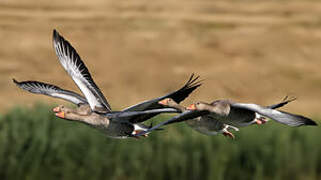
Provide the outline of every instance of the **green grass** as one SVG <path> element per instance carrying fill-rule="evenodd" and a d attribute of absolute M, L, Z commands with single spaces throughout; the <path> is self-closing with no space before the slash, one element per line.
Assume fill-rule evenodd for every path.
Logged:
<path fill-rule="evenodd" d="M 167 127 L 165 131 L 155 132 L 149 137 L 140 140 L 132 139 L 120 140 L 108 138 L 97 131 L 85 125 L 62 120 L 54 117 L 50 107 L 45 105 L 36 105 L 33 109 L 17 108 L 0 117 L 0 179 L 28 179 L 32 180 L 41 179 L 64 179 L 68 180 L 77 179 L 114 179 L 118 180 L 137 179 L 217 179 L 321 179 L 321 132 L 319 127 L 308 127 L 292 128 L 270 122 L 262 126 L 255 126 L 244 128 L 237 134 L 234 141 L 221 136 L 205 136 L 191 130 L 184 124 L 179 124 Z M 166 119 L 165 115 L 157 120 Z"/>

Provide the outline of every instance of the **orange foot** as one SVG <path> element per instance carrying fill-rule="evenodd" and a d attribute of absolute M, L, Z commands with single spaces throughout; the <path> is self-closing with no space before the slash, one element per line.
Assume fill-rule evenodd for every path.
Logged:
<path fill-rule="evenodd" d="M 232 139 L 236 138 L 235 137 L 231 132 L 227 131 L 222 133 L 224 134 L 223 135 L 231 138 Z"/>
<path fill-rule="evenodd" d="M 264 117 L 260 117 L 260 118 L 255 119 L 255 123 L 259 125 L 265 124 L 267 121 Z"/>
<path fill-rule="evenodd" d="M 145 132 L 142 130 L 134 130 L 133 135 L 137 135 L 137 134 Z M 148 134 L 144 134 L 140 136 L 136 136 L 134 137 L 138 138 L 142 136 L 143 137 L 148 137 Z"/>

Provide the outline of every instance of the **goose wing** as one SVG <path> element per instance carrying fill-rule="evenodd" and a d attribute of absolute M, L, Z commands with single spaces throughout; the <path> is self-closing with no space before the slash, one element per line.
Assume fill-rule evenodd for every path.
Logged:
<path fill-rule="evenodd" d="M 166 125 L 180 122 L 195 118 L 209 114 L 209 112 L 207 111 L 200 111 L 196 110 L 190 111 L 188 110 L 178 115 L 173 117 L 170 119 L 166 121 L 164 121 L 148 129 L 148 130 L 138 134 L 136 135 L 139 136 L 150 133 L 151 131 L 159 129 L 162 126 Z"/>
<path fill-rule="evenodd" d="M 272 109 L 277 109 L 284 106 L 285 105 L 291 102 L 296 100 L 296 98 L 295 97 L 289 98 L 288 97 L 287 95 L 282 101 L 282 102 L 268 106 L 266 107 Z"/>
<path fill-rule="evenodd" d="M 260 106 L 256 104 L 236 103 L 232 104 L 230 104 L 234 107 L 250 110 L 267 117 L 272 119 L 280 123 L 285 124 L 291 126 L 313 125 L 317 125 L 314 121 L 306 117 L 299 115 L 293 114 L 286 112 L 281 111 L 265 107 Z"/>
<path fill-rule="evenodd" d="M 98 87 L 93 80 L 87 68 L 76 51 L 69 42 L 62 37 L 55 29 L 53 32 L 53 43 L 56 53 L 61 64 L 67 72 L 72 78 L 81 91 L 85 96 L 92 110 L 103 113 L 111 111 L 111 108 L 104 96 Z"/>
<path fill-rule="evenodd" d="M 180 111 L 173 108 L 163 108 L 161 109 L 156 109 L 141 111 L 129 111 L 125 112 L 121 111 L 115 111 L 108 113 L 105 114 L 108 118 L 109 119 L 119 122 L 128 122 L 127 118 L 129 117 L 138 116 L 149 114 L 153 114 L 156 115 L 160 113 L 180 113 Z"/>
<path fill-rule="evenodd" d="M 189 96 L 192 92 L 200 86 L 201 86 L 201 81 L 198 81 L 199 77 L 199 76 L 194 77 L 194 74 L 192 74 L 187 82 L 186 82 L 184 86 L 179 89 L 164 96 L 159 97 L 154 99 L 145 101 L 132 106 L 127 108 L 123 110 L 124 112 L 131 111 L 142 111 L 147 110 L 164 108 L 165 107 L 157 103 L 159 102 L 159 101 L 166 98 L 172 98 L 175 102 L 179 103 Z M 147 120 L 153 117 L 158 114 L 145 114 L 147 115 L 135 116 L 128 118 L 128 122 L 129 121 L 133 123 L 142 122 Z"/>
<path fill-rule="evenodd" d="M 60 98 L 61 99 L 66 100 L 73 103 L 78 105 L 79 106 L 81 104 L 88 104 L 86 99 L 80 95 L 74 92 L 67 90 L 62 89 L 57 86 L 41 82 L 35 81 L 26 81 L 18 82 L 17 80 L 13 79 L 13 82 L 20 88 L 24 90 L 28 91 L 32 93 L 38 94 L 42 94 L 56 98 Z"/>

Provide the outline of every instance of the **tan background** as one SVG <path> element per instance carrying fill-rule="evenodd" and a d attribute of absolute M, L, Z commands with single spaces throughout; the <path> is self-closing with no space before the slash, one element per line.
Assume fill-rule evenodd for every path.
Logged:
<path fill-rule="evenodd" d="M 0 108 L 0 112 L 4 112 L 18 103 L 30 105 L 39 100 L 58 103 L 62 101 L 29 94 L 17 89 L 10 80 L 14 77 L 18 80 L 37 80 L 51 83 L 69 89 L 79 91 L 59 64 L 52 47 L 51 38 L 53 29 L 57 28 L 60 33 L 73 44 L 91 72 L 94 78 L 114 108 L 119 109 L 141 101 L 163 95 L 180 87 L 193 71 L 205 79 L 203 86 L 183 104 L 187 104 L 197 100 L 210 101 L 220 98 L 228 98 L 244 102 L 252 102 L 262 104 L 270 104 L 279 101 L 287 94 L 297 96 L 298 100 L 284 109 L 312 116 L 320 116 L 321 80 L 321 1 L 253 1 L 234 0 L 218 1 L 206 0 L 198 1 L 176 0 L 144 1 L 68 0 L 50 1 L 24 0 L 1 0 L 0 5 Z"/>

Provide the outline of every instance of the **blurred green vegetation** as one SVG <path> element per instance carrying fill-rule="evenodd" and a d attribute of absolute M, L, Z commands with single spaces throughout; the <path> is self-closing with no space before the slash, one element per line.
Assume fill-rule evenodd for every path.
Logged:
<path fill-rule="evenodd" d="M 28 179 L 32 180 L 41 179 L 65 179 L 69 180 L 76 179 L 114 179 L 118 180 L 137 179 L 217 179 L 321 179 L 321 132 L 319 127 L 308 127 L 292 128 L 270 122 L 262 126 L 254 126 L 241 129 L 241 131 L 236 133 L 236 140 L 231 140 L 222 136 L 206 136 L 193 131 L 184 124 L 178 124 L 168 127 L 163 131 L 153 132 L 148 138 L 119 140 L 108 138 L 97 131 L 85 125 L 62 120 L 54 117 L 49 106 L 39 104 L 32 108 L 16 108 L 0 117 L 0 179 Z M 167 117 L 162 116 L 155 119 L 158 121 Z"/>

